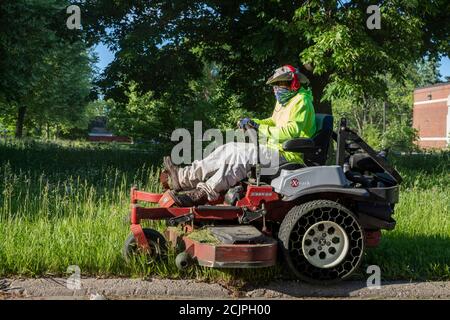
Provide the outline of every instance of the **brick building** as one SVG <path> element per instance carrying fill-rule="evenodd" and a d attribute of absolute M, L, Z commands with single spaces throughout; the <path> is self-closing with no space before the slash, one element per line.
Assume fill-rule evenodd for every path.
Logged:
<path fill-rule="evenodd" d="M 446 148 L 450 143 L 450 83 L 448 82 L 415 89 L 414 94 L 413 123 L 413 127 L 417 129 L 419 134 L 419 138 L 418 145 L 422 148 Z"/>

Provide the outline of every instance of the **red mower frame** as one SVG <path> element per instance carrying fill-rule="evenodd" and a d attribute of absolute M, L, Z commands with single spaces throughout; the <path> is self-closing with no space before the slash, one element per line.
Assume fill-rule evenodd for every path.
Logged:
<path fill-rule="evenodd" d="M 152 251 L 141 225 L 141 220 L 167 220 L 169 226 L 183 223 L 185 233 L 192 232 L 195 228 L 194 222 L 222 221 L 231 224 L 242 223 L 245 218 L 247 223 L 262 219 L 262 233 L 269 237 L 273 236 L 272 231 L 264 225 L 266 220 L 281 222 L 285 215 L 294 204 L 280 200 L 278 194 L 274 192 L 271 186 L 261 186 L 249 185 L 245 197 L 237 202 L 236 206 L 221 204 L 192 207 L 171 207 L 175 204 L 167 192 L 161 194 L 139 191 L 134 186 L 131 190 L 131 206 L 130 229 L 136 240 L 138 247 L 148 253 Z M 210 267 L 234 268 L 267 267 L 275 265 L 277 258 L 277 241 L 273 238 L 263 244 L 222 244 L 218 245 L 203 243 L 193 240 L 186 236 L 180 236 L 176 230 L 168 228 L 165 233 L 165 237 L 173 246 L 181 242 L 185 252 L 200 265 Z M 380 243 L 381 231 L 365 231 L 365 242 L 367 247 L 375 247 Z M 143 207 L 138 204 L 139 201 L 156 204 L 158 207 Z"/>
<path fill-rule="evenodd" d="M 195 228 L 194 222 L 223 221 L 232 224 L 248 222 L 262 218 L 263 222 L 266 218 L 274 218 L 278 216 L 282 219 L 283 215 L 289 208 L 289 204 L 279 200 L 279 195 L 269 186 L 259 186 L 249 185 L 245 197 L 237 202 L 236 207 L 224 204 L 193 207 L 172 207 L 174 203 L 168 192 L 161 194 L 151 193 L 140 191 L 133 187 L 131 191 L 131 230 L 139 247 L 147 252 L 152 250 L 140 224 L 140 220 L 167 220 L 169 225 L 184 223 L 184 230 L 191 233 Z M 222 244 L 216 245 L 198 242 L 186 236 L 181 236 L 173 229 L 168 229 L 165 234 L 166 238 L 174 245 L 181 241 L 186 253 L 200 265 L 211 267 L 231 267 L 235 268 L 258 267 L 266 267 L 275 265 L 277 258 L 277 241 L 269 237 L 267 242 L 262 244 Z M 158 207 L 147 208 L 139 205 L 138 201 L 158 204 Z M 261 210 L 260 207 L 278 207 L 279 210 L 270 210 L 270 217 L 265 209 Z M 270 237 L 272 231 L 263 226 L 262 233 Z"/>

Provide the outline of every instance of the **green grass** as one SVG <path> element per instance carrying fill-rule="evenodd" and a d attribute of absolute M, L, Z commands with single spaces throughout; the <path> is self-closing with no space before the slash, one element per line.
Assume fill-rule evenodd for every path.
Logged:
<path fill-rule="evenodd" d="M 380 265 L 384 278 L 391 279 L 444 280 L 450 280 L 450 152 L 423 155 L 412 155 L 396 158 L 395 164 L 404 179 L 400 195 L 400 201 L 395 210 L 395 218 L 397 222 L 396 230 L 389 232 L 384 232 L 382 242 L 378 248 L 369 250 L 365 263 Z"/>
<path fill-rule="evenodd" d="M 195 230 L 188 235 L 187 237 L 193 240 L 203 243 L 215 244 L 219 244 L 220 242 L 209 230 L 205 228 L 200 228 L 202 229 Z"/>
<path fill-rule="evenodd" d="M 48 143 L 27 141 L 4 144 L 0 143 L 0 276 L 22 276 L 64 275 L 69 265 L 79 265 L 83 274 L 103 277 L 110 276 L 142 277 L 155 276 L 174 278 L 184 277 L 218 281 L 251 281 L 271 279 L 284 276 L 279 267 L 254 270 L 217 270 L 197 267 L 181 274 L 174 266 L 175 252 L 169 252 L 169 261 L 148 264 L 139 259 L 127 265 L 121 257 L 122 244 L 129 233 L 129 227 L 125 219 L 129 211 L 129 190 L 132 185 L 147 191 L 159 191 L 158 174 L 163 149 L 140 150 L 134 147 L 118 145 L 98 145 L 62 142 Z M 397 228 L 391 232 L 385 232 L 380 248 L 368 250 L 364 265 L 376 264 L 381 267 L 383 279 L 432 280 L 450 280 L 450 153 L 426 155 L 397 156 L 394 161 L 405 180 L 402 186 L 400 202 L 396 209 Z M 163 224 L 159 223 L 152 226 L 161 229 Z"/>

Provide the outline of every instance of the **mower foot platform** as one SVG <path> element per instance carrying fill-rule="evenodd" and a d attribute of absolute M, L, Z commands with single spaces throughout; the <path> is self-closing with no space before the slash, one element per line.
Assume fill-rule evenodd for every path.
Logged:
<path fill-rule="evenodd" d="M 211 234 L 217 238 L 221 243 L 226 244 L 262 244 L 268 241 L 266 236 L 253 226 L 246 225 L 244 226 L 213 226 L 207 227 Z"/>

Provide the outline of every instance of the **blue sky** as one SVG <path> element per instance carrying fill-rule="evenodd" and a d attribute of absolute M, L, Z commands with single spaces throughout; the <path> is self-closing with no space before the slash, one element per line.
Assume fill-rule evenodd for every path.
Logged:
<path fill-rule="evenodd" d="M 441 61 L 441 65 L 440 70 L 441 76 L 444 78 L 450 76 L 450 61 L 449 57 L 444 57 Z"/>
<path fill-rule="evenodd" d="M 98 61 L 97 66 L 101 71 L 114 59 L 114 55 L 105 45 L 101 44 L 98 44 L 100 45 L 95 46 L 95 50 L 97 53 L 99 57 L 99 63 Z M 441 61 L 440 74 L 441 72 L 442 80 L 445 81 L 445 76 L 450 76 L 450 61 L 449 57 L 444 57 Z"/>
<path fill-rule="evenodd" d="M 96 64 L 100 71 L 103 71 L 106 66 L 111 62 L 112 62 L 114 58 L 114 54 L 103 44 L 99 44 L 94 47 L 94 49 L 98 56 L 99 60 L 97 64 Z"/>

